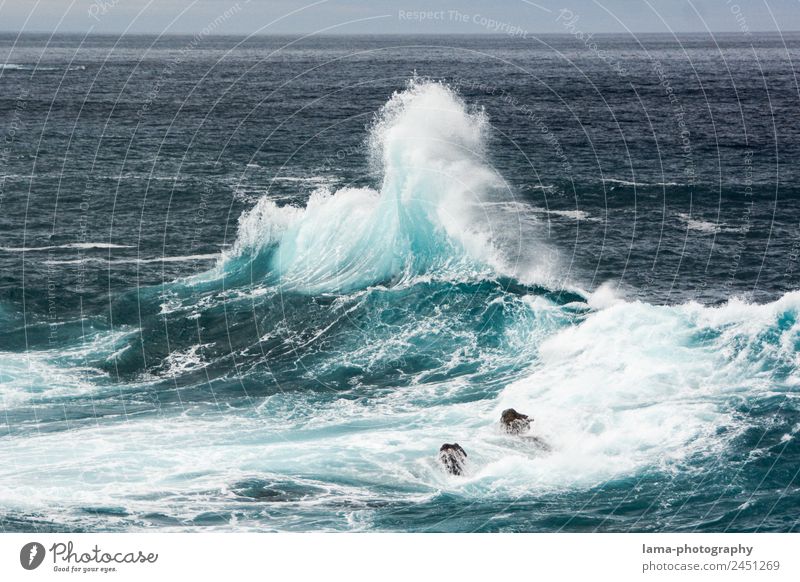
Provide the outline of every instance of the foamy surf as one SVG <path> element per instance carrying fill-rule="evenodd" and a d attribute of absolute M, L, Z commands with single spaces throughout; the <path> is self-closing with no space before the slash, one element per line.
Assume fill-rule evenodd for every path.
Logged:
<path fill-rule="evenodd" d="M 170 236 L 199 215 L 171 217 L 149 242 L 138 199 L 118 200 L 136 206 L 134 219 L 114 221 L 115 241 L 138 241 L 134 249 L 98 244 L 5 247 L 8 264 L 23 260 L 28 278 L 82 286 L 70 306 L 50 298 L 11 288 L 0 307 L 0 440 L 0 499 L 3 529 L 54 530 L 466 530 L 711 529 L 737 511 L 763 512 L 797 492 L 790 487 L 799 456 L 797 411 L 798 293 L 762 305 L 715 294 L 716 307 L 690 303 L 655 305 L 629 297 L 650 297 L 599 268 L 605 251 L 634 261 L 642 228 L 629 236 L 619 229 L 617 208 L 633 191 L 685 190 L 650 175 L 648 182 L 603 184 L 597 176 L 577 176 L 574 200 L 549 205 L 545 197 L 563 194 L 567 175 L 542 176 L 559 187 L 530 188 L 530 166 L 515 169 L 504 149 L 497 153 L 507 180 L 489 163 L 494 121 L 443 84 L 417 80 L 391 96 L 370 125 L 363 154 L 373 162 L 373 175 L 352 167 L 354 148 L 339 168 L 320 171 L 317 157 L 280 169 L 266 156 L 215 165 L 213 173 L 160 190 L 163 173 L 145 191 L 157 210 L 159 193 L 177 192 L 174 201 L 196 199 L 198 182 L 218 179 L 242 214 L 235 235 L 199 240 L 227 225 L 229 208 L 215 199 L 218 189 L 201 189 L 204 222 L 196 230 L 202 251 Z M 598 288 L 575 278 L 569 246 L 601 232 L 594 281 L 609 280 Z M 707 224 L 688 225 L 672 207 L 660 233 L 670 250 Z M 450 475 L 436 461 L 440 445 L 455 441 L 469 453 L 463 475 Z M 518 437 L 500 431 L 499 414 L 510 406 L 534 418 L 531 434 Z M 150 181 L 145 167 L 119 174 L 99 157 L 97 179 Z M 636 216 L 663 217 L 667 212 L 659 196 L 637 197 Z M 553 253 L 544 237 L 560 229 L 572 239 Z M 662 291 L 671 285 L 656 278 L 648 283 Z M 250 177 L 243 188 L 236 179 L 243 169 Z M 163 282 L 167 270 L 185 277 Z M 715 215 L 707 206 L 691 217 Z"/>
<path fill-rule="evenodd" d="M 401 92 L 395 93 L 376 118 L 369 135 L 369 155 L 384 177 L 380 189 L 346 188 L 334 191 L 323 188 L 314 191 L 305 207 L 280 206 L 266 196 L 240 218 L 238 239 L 232 250 L 224 254 L 220 268 L 224 271 L 237 263 L 267 253 L 269 269 L 284 288 L 300 290 L 306 293 L 343 292 L 429 273 L 461 272 L 488 273 L 517 269 L 531 258 L 521 259 L 521 250 L 512 245 L 521 226 L 518 207 L 502 215 L 494 208 L 499 200 L 511 198 L 508 186 L 486 160 L 487 119 L 482 111 L 473 111 L 445 84 L 414 80 Z"/>

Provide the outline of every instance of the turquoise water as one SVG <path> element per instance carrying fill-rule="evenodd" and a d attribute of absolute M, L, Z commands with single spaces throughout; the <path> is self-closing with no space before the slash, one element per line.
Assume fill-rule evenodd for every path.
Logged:
<path fill-rule="evenodd" d="M 645 45 L 613 36 L 604 41 L 627 64 L 625 84 L 564 36 L 527 44 L 501 38 L 327 38 L 286 46 L 286 39 L 209 39 L 178 67 L 169 67 L 188 39 L 1 36 L 9 56 L 0 76 L 6 133 L 0 242 L 0 527 L 6 531 L 254 530 L 531 531 L 791 531 L 797 529 L 800 414 L 797 401 L 800 297 L 796 265 L 798 244 L 797 139 L 791 113 L 798 99 L 787 55 L 796 52 L 797 39 L 757 38 L 755 48 L 737 39 L 647 37 Z M 534 417 L 532 432 L 549 450 L 499 431 L 499 412 L 511 406 Z M 459 442 L 469 454 L 464 476 L 445 475 L 435 458 L 443 442 Z M 688 150 L 663 89 L 664 78 L 673 86 L 691 129 Z M 586 78 L 565 78 L 571 54 Z M 753 76 L 755 49 L 765 76 Z M 773 109 L 763 110 L 766 83 Z M 733 68 L 720 74 L 721 54 Z"/>

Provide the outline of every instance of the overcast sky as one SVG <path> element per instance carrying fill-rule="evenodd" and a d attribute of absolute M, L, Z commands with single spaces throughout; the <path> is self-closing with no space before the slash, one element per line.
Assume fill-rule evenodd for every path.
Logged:
<path fill-rule="evenodd" d="M 565 22 L 572 21 L 572 30 L 584 32 L 691 32 L 702 31 L 723 32 L 800 30 L 800 0 L 507 0 L 97 0 L 0 0 L 0 31 L 18 31 L 127 33 L 197 33 L 205 30 L 205 34 L 287 34 L 319 32 L 336 33 L 429 33 L 433 34 L 466 33 L 536 34 L 565 32 Z"/>

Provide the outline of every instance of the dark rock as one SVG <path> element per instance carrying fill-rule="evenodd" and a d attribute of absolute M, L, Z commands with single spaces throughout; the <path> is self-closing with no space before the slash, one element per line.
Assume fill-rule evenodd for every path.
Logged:
<path fill-rule="evenodd" d="M 505 432 L 514 435 L 524 434 L 530 430 L 530 424 L 534 420 L 526 415 L 517 412 L 515 409 L 511 408 L 503 411 L 501 415 L 501 426 Z"/>
<path fill-rule="evenodd" d="M 450 444 L 446 443 L 440 447 L 438 459 L 448 473 L 454 475 L 463 475 L 467 454 L 463 448 L 457 443 Z"/>

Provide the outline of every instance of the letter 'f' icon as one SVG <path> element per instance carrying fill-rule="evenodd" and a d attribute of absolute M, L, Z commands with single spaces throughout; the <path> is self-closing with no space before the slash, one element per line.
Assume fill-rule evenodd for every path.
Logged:
<path fill-rule="evenodd" d="M 20 562 L 23 568 L 27 570 L 33 570 L 40 566 L 45 557 L 45 549 L 43 545 L 37 542 L 30 542 L 23 546 L 20 552 Z"/>

